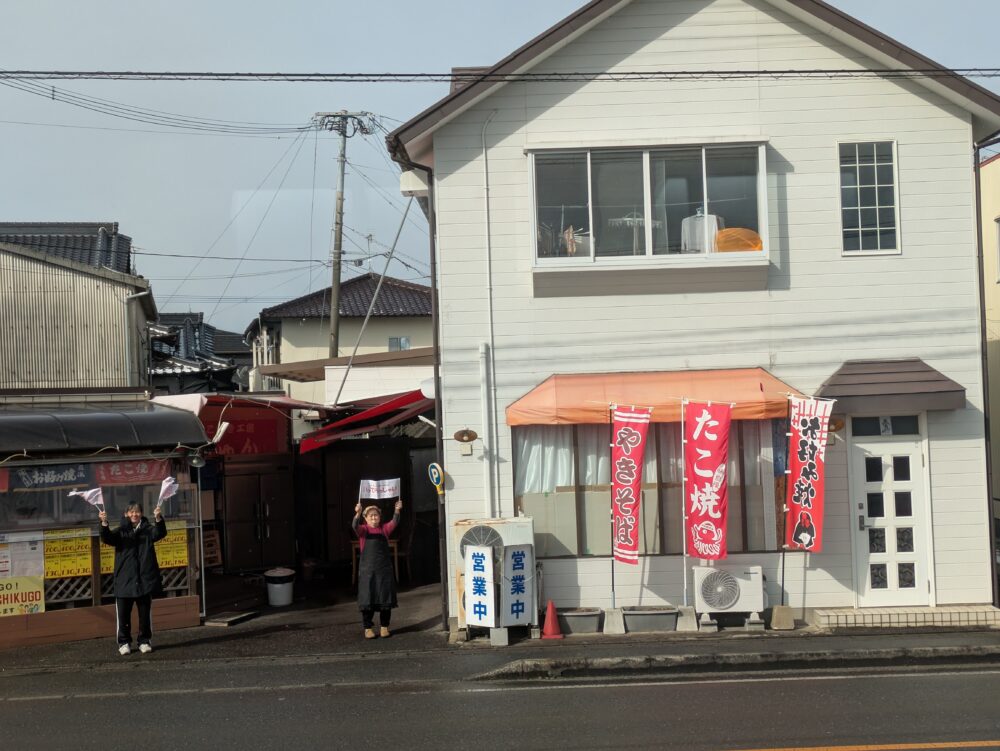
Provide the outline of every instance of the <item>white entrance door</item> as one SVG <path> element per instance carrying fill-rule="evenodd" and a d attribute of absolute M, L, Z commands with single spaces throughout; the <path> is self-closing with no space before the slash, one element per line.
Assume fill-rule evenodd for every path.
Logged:
<path fill-rule="evenodd" d="M 851 505 L 855 530 L 855 563 L 859 607 L 929 605 L 929 587 L 927 517 L 924 470 L 921 441 L 903 440 L 854 439 L 851 448 Z"/>

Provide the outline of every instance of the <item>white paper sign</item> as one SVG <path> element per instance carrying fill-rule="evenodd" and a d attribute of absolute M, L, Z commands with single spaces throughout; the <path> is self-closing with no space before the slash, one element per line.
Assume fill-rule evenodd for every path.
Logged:
<path fill-rule="evenodd" d="M 468 546 L 465 552 L 465 608 L 467 625 L 492 628 L 497 626 L 495 589 L 493 563 L 493 548 L 486 546 Z"/>
<path fill-rule="evenodd" d="M 535 573 L 533 544 L 504 546 L 504 562 L 503 575 L 500 585 L 501 591 L 500 626 L 510 626 L 538 624 L 538 610 L 535 598 Z"/>
<path fill-rule="evenodd" d="M 393 479 L 379 480 L 361 480 L 359 498 L 364 499 L 388 499 L 400 497 L 400 478 Z"/>

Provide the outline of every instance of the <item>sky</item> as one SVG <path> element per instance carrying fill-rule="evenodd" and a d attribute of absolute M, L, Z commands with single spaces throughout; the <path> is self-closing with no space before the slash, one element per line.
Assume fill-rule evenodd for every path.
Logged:
<path fill-rule="evenodd" d="M 261 309 L 328 286 L 338 143 L 335 134 L 315 130 L 268 135 L 182 130 L 122 117 L 121 105 L 191 118 L 302 127 L 317 112 L 372 112 L 389 131 L 448 93 L 446 83 L 338 83 L 119 81 L 36 81 L 35 94 L 0 85 L 0 129 L 3 177 L 0 183 L 0 221 L 118 221 L 121 232 L 133 238 L 138 273 L 150 279 L 160 312 L 201 311 L 218 328 L 242 332 Z M 5 29 L 1 70 L 283 72 L 445 72 L 454 67 L 492 64 L 582 5 L 583 0 L 437 0 L 427 3 L 393 0 L 351 4 L 342 0 L 211 0 L 5 0 L 0 6 L 0 28 Z M 383 132 L 349 138 L 347 150 L 343 280 L 371 270 L 382 274 L 395 235 L 401 233 L 388 275 L 429 285 L 427 223 L 415 204 L 404 221 L 405 199 L 398 193 L 398 173 L 385 151 Z M 951 69 L 1000 67 L 992 21 L 994 0 L 832 0 L 831 4 Z M 113 102 L 118 117 L 67 104 L 70 95 Z M 1000 78 L 976 81 L 1000 93 Z"/>

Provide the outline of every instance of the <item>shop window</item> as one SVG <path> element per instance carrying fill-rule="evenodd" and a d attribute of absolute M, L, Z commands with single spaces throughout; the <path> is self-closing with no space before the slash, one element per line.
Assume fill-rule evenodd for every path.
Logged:
<path fill-rule="evenodd" d="M 663 257 L 741 251 L 765 251 L 766 218 L 764 145 L 728 145 L 647 150 L 639 149 L 601 150 L 534 154 L 534 166 L 536 258 L 566 258 Z"/>
<path fill-rule="evenodd" d="M 513 428 L 515 452 L 514 468 L 515 502 L 519 515 L 533 516 L 537 557 L 584 556 L 610 556 L 611 548 L 610 495 L 610 428 L 606 425 L 579 425 L 575 426 L 528 426 Z M 784 482 L 785 429 L 771 424 L 782 421 L 735 421 L 730 433 L 728 546 L 730 552 L 777 550 Z M 644 461 L 639 536 L 639 555 L 680 554 L 683 546 L 681 425 L 677 423 L 651 425 Z"/>

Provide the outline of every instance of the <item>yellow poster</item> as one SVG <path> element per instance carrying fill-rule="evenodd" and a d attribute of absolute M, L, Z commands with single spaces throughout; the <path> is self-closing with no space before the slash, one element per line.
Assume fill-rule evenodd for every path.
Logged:
<path fill-rule="evenodd" d="M 0 617 L 44 612 L 44 578 L 39 576 L 31 577 L 15 577 L 0 579 Z"/>
<path fill-rule="evenodd" d="M 100 560 L 101 574 L 109 574 L 113 573 L 114 569 L 115 547 L 101 543 L 100 548 Z"/>
<path fill-rule="evenodd" d="M 44 531 L 44 551 L 45 569 L 44 578 L 49 579 L 88 576 L 92 574 L 91 551 L 91 531 L 88 527 L 74 529 L 50 530 Z"/>
<path fill-rule="evenodd" d="M 167 521 L 168 533 L 166 537 L 155 544 L 158 563 L 161 568 L 169 568 L 186 567 L 188 563 L 188 542 L 186 524 L 183 520 Z"/>

